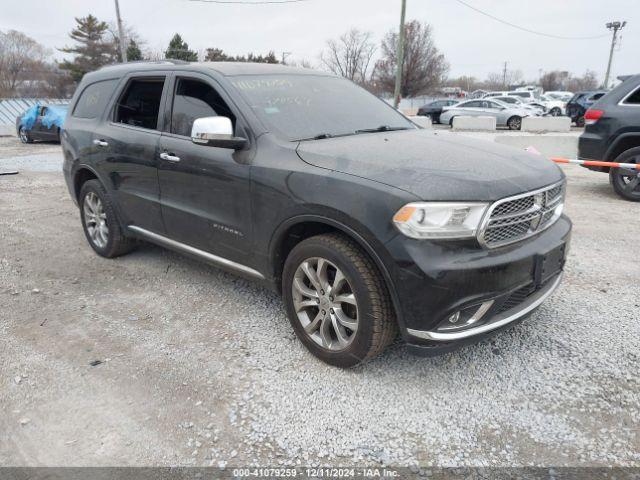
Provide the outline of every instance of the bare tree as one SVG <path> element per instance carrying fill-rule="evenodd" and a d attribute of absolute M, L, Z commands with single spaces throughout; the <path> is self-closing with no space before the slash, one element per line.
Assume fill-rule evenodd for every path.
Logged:
<path fill-rule="evenodd" d="M 129 61 L 133 61 L 142 60 L 143 55 L 141 50 L 146 47 L 146 43 L 140 36 L 135 28 L 123 21 L 123 28 L 127 50 L 133 44 L 135 48 L 137 48 L 139 55 L 134 55 L 133 59 L 127 55 Z M 117 52 L 117 59 L 121 62 L 122 60 L 120 52 L 120 36 L 118 27 L 115 22 L 108 22 L 108 34 L 111 38 Z"/>
<path fill-rule="evenodd" d="M 10 30 L 6 33 L 0 32 L 0 96 L 14 96 L 23 84 L 31 80 L 33 75 L 41 70 L 47 57 L 50 53 L 47 49 L 33 39 L 22 33 L 14 30 Z"/>
<path fill-rule="evenodd" d="M 327 50 L 322 53 L 320 57 L 321 62 L 331 71 L 336 74 L 362 84 L 367 82 L 367 75 L 372 58 L 376 50 L 375 46 L 371 39 L 373 35 L 369 32 L 363 32 L 357 29 L 353 28 L 337 39 L 332 39 L 327 41 Z"/>
<path fill-rule="evenodd" d="M 444 56 L 437 48 L 433 39 L 431 25 L 414 20 L 405 25 L 405 53 L 402 70 L 401 96 L 408 97 L 423 94 L 436 89 L 445 81 L 449 69 L 449 65 Z M 394 90 L 397 60 L 397 53 L 398 32 L 390 31 L 383 40 L 381 46 L 383 58 L 376 63 L 376 82 L 383 91 L 390 92 Z"/>
<path fill-rule="evenodd" d="M 508 89 L 512 86 L 522 83 L 523 79 L 523 75 L 521 70 L 505 70 L 507 71 L 489 73 L 484 84 L 486 88 L 493 90 L 501 90 Z"/>
<path fill-rule="evenodd" d="M 588 70 L 580 77 L 572 77 L 568 80 L 566 84 L 567 90 L 574 92 L 586 90 L 593 90 L 597 88 L 599 83 L 598 80 L 597 75 L 594 71 Z"/>

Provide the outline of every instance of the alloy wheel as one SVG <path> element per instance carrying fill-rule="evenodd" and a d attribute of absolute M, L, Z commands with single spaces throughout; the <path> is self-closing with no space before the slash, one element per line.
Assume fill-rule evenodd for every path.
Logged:
<path fill-rule="evenodd" d="M 109 232 L 107 224 L 107 220 L 102 201 L 94 192 L 90 191 L 84 198 L 83 207 L 83 211 L 86 229 L 90 238 L 94 245 L 100 249 L 105 248 L 108 242 L 109 236 Z"/>
<path fill-rule="evenodd" d="M 29 142 L 29 138 L 25 128 L 23 127 L 21 127 L 19 131 L 19 136 L 22 143 L 27 143 Z"/>
<path fill-rule="evenodd" d="M 315 257 L 304 260 L 298 267 L 295 273 L 292 286 L 293 301 L 296 314 L 306 334 L 318 345 L 332 351 L 341 351 L 348 347 L 355 337 L 358 327 L 358 307 L 353 288 L 344 274 L 335 264 L 323 258 Z"/>
<path fill-rule="evenodd" d="M 509 120 L 508 125 L 508 127 L 513 130 L 520 130 L 522 121 L 520 117 L 513 117 Z"/>

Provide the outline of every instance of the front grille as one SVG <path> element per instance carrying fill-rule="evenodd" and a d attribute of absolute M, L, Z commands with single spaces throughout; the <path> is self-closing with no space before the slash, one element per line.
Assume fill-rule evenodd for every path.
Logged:
<path fill-rule="evenodd" d="M 564 201 L 565 183 L 563 182 L 542 189 L 497 201 L 490 209 L 488 219 L 481 230 L 478 237 L 480 243 L 489 248 L 493 248 L 522 240 L 542 231 L 553 224 L 559 217 L 555 211 L 556 207 Z"/>

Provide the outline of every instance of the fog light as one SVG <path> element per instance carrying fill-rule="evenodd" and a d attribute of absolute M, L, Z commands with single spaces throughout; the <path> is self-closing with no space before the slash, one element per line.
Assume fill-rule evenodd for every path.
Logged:
<path fill-rule="evenodd" d="M 460 317 L 460 311 L 457 311 L 449 317 L 448 322 L 451 324 L 455 324 L 459 321 Z"/>
<path fill-rule="evenodd" d="M 437 331 L 448 331 L 461 330 L 472 326 L 480 322 L 480 321 L 484 316 L 493 304 L 494 300 L 492 300 L 458 311 L 457 311 L 449 316 L 446 321 L 442 322 L 437 329 Z"/>

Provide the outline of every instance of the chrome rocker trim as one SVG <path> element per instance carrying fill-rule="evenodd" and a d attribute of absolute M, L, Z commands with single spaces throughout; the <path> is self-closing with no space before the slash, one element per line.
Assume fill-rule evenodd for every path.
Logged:
<path fill-rule="evenodd" d="M 210 263 L 238 271 L 253 277 L 263 280 L 265 277 L 259 272 L 249 267 L 215 255 L 182 243 L 144 229 L 134 225 L 128 225 L 128 229 L 142 236 L 155 243 L 189 254 L 197 256 Z"/>
<path fill-rule="evenodd" d="M 460 340 L 494 330 L 517 320 L 526 315 L 543 303 L 558 287 L 564 274 L 560 273 L 553 283 L 534 294 L 519 306 L 515 308 L 498 315 L 489 323 L 472 328 L 463 331 L 451 333 L 407 329 L 407 332 L 411 335 L 418 338 L 443 342 Z"/>

